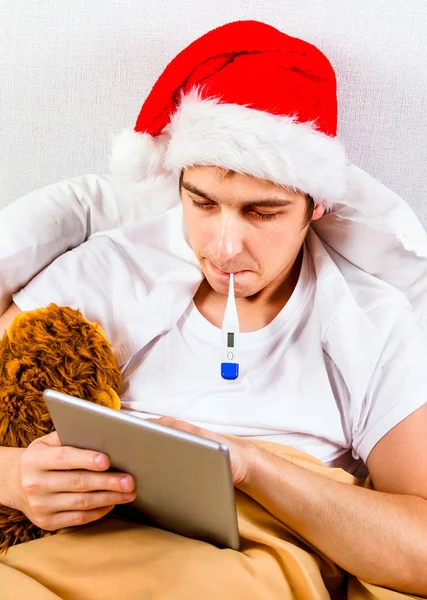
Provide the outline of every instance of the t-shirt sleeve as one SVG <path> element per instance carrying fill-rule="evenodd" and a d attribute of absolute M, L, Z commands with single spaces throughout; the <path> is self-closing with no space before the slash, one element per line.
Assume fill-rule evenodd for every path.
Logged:
<path fill-rule="evenodd" d="M 364 401 L 355 416 L 353 424 L 353 453 L 356 458 L 360 457 L 365 463 L 371 451 L 381 438 L 388 433 L 391 429 L 424 404 L 427 400 L 427 337 L 417 325 L 413 314 L 407 307 L 400 315 L 395 324 L 386 343 L 369 385 Z"/>
<path fill-rule="evenodd" d="M 13 300 L 21 310 L 26 311 L 46 306 L 52 303 L 80 310 L 85 318 L 91 321 L 100 323 L 114 348 L 119 348 L 129 336 L 125 315 L 127 304 L 135 298 L 135 285 L 131 264 L 108 236 L 100 236 L 93 238 L 60 256 L 36 276 L 19 292 L 13 296 Z"/>

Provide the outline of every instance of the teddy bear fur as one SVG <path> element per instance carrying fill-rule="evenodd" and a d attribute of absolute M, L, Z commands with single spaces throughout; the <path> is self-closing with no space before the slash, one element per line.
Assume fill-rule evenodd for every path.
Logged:
<path fill-rule="evenodd" d="M 36 439 L 55 430 L 43 398 L 43 390 L 50 388 L 119 410 L 120 402 L 117 394 L 121 381 L 121 374 L 111 347 L 101 327 L 86 320 L 79 311 L 51 304 L 47 307 L 18 314 L 0 341 L 0 446 L 25 448 Z M 52 534 L 33 525 L 21 511 L 0 505 L 0 553 L 4 553 L 12 545 Z"/>

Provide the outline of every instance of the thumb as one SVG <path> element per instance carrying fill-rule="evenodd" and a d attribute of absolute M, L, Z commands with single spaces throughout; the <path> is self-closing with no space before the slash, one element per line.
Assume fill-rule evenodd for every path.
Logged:
<path fill-rule="evenodd" d="M 62 444 L 56 431 L 52 432 L 39 438 L 32 443 L 42 443 L 51 446 L 62 446 Z"/>

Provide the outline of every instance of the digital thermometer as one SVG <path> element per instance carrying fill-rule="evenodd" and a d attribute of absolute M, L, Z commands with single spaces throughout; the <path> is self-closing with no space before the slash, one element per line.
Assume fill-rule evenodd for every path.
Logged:
<path fill-rule="evenodd" d="M 221 375 L 223 379 L 230 380 L 236 380 L 239 374 L 238 352 L 239 332 L 239 324 L 234 293 L 234 275 L 230 273 L 229 289 L 227 303 L 222 326 L 222 350 Z"/>

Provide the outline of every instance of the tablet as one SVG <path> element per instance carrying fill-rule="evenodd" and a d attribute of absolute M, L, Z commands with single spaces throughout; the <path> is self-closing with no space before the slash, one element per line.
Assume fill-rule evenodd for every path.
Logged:
<path fill-rule="evenodd" d="M 45 390 L 44 398 L 56 430 L 63 445 L 99 451 L 109 455 L 112 468 L 134 475 L 136 482 L 136 499 L 128 505 L 133 512 L 140 514 L 152 524 L 185 536 L 205 541 L 222 548 L 239 549 L 239 537 L 234 492 L 228 447 L 220 443 L 149 421 L 52 390 Z"/>

